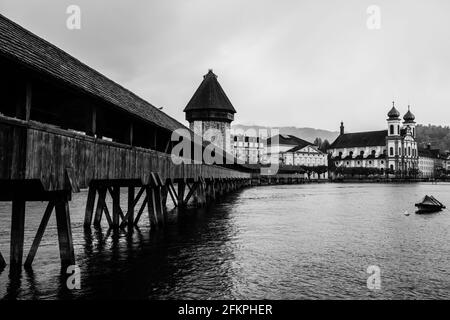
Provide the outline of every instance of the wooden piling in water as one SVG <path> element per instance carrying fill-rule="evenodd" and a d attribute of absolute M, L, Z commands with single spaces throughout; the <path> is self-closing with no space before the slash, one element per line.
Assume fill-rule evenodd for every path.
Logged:
<path fill-rule="evenodd" d="M 58 199 L 55 204 L 55 208 L 57 225 L 59 246 L 60 250 L 60 254 L 61 262 L 62 266 L 67 266 L 75 264 L 75 258 L 73 244 L 70 219 L 68 199 Z"/>
<path fill-rule="evenodd" d="M 23 253 L 24 240 L 25 214 L 25 204 L 26 204 L 24 199 L 14 199 L 12 205 L 11 233 L 10 254 L 10 264 L 12 268 L 17 267 L 21 267 L 22 263 Z"/>
<path fill-rule="evenodd" d="M 87 201 L 86 206 L 85 214 L 84 227 L 90 227 L 92 223 L 94 209 L 97 191 L 95 187 L 91 185 L 89 188 Z"/>
<path fill-rule="evenodd" d="M 24 265 L 27 267 L 31 267 L 33 261 L 43 236 L 49 220 L 53 210 L 55 206 L 55 202 L 54 201 L 50 201 L 47 206 L 40 224 L 36 235 Z"/>
<path fill-rule="evenodd" d="M 128 202 L 127 200 L 128 208 L 126 218 L 122 223 L 127 223 L 128 227 L 128 231 L 131 232 L 133 231 L 134 220 L 135 200 L 135 188 L 134 186 L 130 186 L 129 188 L 128 186 Z"/>

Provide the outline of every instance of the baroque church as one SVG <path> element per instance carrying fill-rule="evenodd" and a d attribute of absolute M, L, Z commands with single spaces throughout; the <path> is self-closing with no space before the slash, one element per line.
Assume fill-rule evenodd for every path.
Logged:
<path fill-rule="evenodd" d="M 387 116 L 387 130 L 351 133 L 344 133 L 344 123 L 341 121 L 340 134 L 327 150 L 331 157 L 330 161 L 336 167 L 352 168 L 352 167 L 375 168 L 380 169 L 380 173 L 386 173 L 406 176 L 417 174 L 419 157 L 416 139 L 416 127 L 415 118 L 408 105 L 408 110 L 403 117 L 403 123 L 400 117 L 400 113 L 395 107 L 394 101 L 393 105 Z"/>

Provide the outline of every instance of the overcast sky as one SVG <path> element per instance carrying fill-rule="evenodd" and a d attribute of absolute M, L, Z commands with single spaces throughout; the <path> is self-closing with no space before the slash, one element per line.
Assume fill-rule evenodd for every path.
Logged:
<path fill-rule="evenodd" d="M 209 68 L 214 69 L 224 89 L 237 111 L 235 123 L 280 126 L 312 127 L 337 131 L 341 120 L 345 122 L 347 131 L 358 131 L 384 129 L 386 114 L 394 100 L 403 115 L 409 102 L 418 123 L 450 125 L 450 1 L 398 1 L 330 0 L 326 1 L 198 0 L 123 1 L 101 0 L 39 0 L 0 0 L 0 12 L 40 36 L 48 40 L 165 111 L 184 123 L 184 108 Z M 71 3 L 81 7 L 81 30 L 67 30 L 66 25 L 66 9 Z M 378 5 L 381 10 L 381 30 L 369 30 L 366 23 L 369 16 L 366 11 L 369 5 Z"/>

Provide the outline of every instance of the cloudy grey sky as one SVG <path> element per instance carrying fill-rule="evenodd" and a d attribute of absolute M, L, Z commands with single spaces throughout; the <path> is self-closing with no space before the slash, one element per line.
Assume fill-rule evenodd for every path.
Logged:
<path fill-rule="evenodd" d="M 338 130 L 340 120 L 344 120 L 348 131 L 374 130 L 383 128 L 391 101 L 395 100 L 401 112 L 405 112 L 409 102 L 419 123 L 450 125 L 450 18 L 450 1 L 350 0 L 307 1 L 223 0 L 154 0 L 150 1 L 86 0 L 0 0 L 1 13 L 68 52 L 139 95 L 179 120 L 184 122 L 184 115 L 182 111 L 209 68 L 213 69 L 237 111 L 235 123 L 280 126 L 309 127 Z M 67 30 L 66 25 L 66 7 L 71 4 L 79 5 L 82 11 L 82 30 Z M 366 23 L 369 16 L 366 11 L 369 5 L 378 5 L 381 10 L 381 30 L 368 30 Z"/>

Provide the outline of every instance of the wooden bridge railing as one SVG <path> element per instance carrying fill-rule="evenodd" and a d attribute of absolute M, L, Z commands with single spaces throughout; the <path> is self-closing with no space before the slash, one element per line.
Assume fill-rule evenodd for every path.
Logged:
<path fill-rule="evenodd" d="M 73 184 L 86 189 L 92 180 L 139 180 L 144 184 L 148 184 L 150 172 L 157 172 L 162 180 L 183 178 L 187 179 L 206 178 L 249 178 L 250 174 L 214 165 L 192 164 L 174 165 L 170 155 L 152 150 L 135 147 L 99 139 L 31 121 L 26 121 L 0 116 L 0 180 L 33 180 L 40 181 L 45 191 L 67 190 Z"/>

